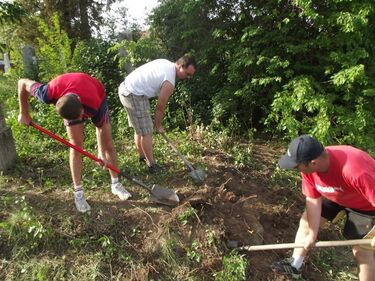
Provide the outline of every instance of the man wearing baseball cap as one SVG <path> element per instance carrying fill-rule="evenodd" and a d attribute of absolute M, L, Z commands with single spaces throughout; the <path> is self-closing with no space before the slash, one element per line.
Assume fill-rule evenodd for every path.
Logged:
<path fill-rule="evenodd" d="M 359 149 L 345 145 L 330 146 L 324 147 L 314 136 L 302 135 L 293 140 L 289 145 L 286 154 L 279 159 L 279 166 L 284 169 L 296 169 L 301 172 L 302 180 L 302 191 L 306 198 L 306 209 L 302 215 L 294 242 L 305 244 L 304 248 L 298 248 L 294 249 L 292 257 L 275 263 L 271 266 L 273 270 L 296 278 L 300 276 L 304 260 L 309 250 L 316 242 L 320 226 L 328 220 L 332 221 L 340 211 L 346 212 L 346 222 L 343 229 L 343 234 L 346 239 L 360 239 L 373 237 L 371 246 L 375 248 L 375 161 L 370 155 Z M 357 246 L 353 246 L 352 251 L 358 265 L 360 281 L 375 281 L 375 254 L 374 249 Z"/>

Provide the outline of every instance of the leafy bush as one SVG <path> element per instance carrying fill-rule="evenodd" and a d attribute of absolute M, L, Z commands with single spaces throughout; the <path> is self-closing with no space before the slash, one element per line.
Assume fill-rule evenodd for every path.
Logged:
<path fill-rule="evenodd" d="M 119 62 L 121 68 L 124 68 L 127 63 L 134 67 L 137 67 L 145 63 L 155 59 L 162 58 L 166 58 L 166 51 L 160 39 L 151 35 L 150 37 L 143 37 L 136 41 L 124 40 L 115 45 L 112 49 L 117 52 L 122 52 L 125 54 L 120 56 Z"/>
<path fill-rule="evenodd" d="M 61 28 L 58 15 L 56 12 L 50 19 L 50 23 L 41 18 L 38 18 L 39 30 L 44 37 L 37 38 L 38 45 L 37 48 L 37 55 L 40 74 L 40 79 L 45 82 L 49 81 L 56 76 L 63 73 L 68 72 L 72 55 L 71 52 L 71 41 L 68 37 L 67 33 Z"/>
<path fill-rule="evenodd" d="M 102 40 L 93 39 L 86 41 L 79 41 L 76 46 L 73 56 L 72 61 L 71 71 L 78 72 L 84 72 L 91 75 L 100 81 L 104 85 L 109 101 L 111 115 L 116 117 L 119 111 L 123 109 L 118 97 L 118 87 L 123 79 L 122 73 L 118 67 L 118 61 L 116 56 L 117 52 L 113 51 L 111 43 L 106 42 Z"/>
<path fill-rule="evenodd" d="M 355 145 L 367 149 L 374 149 L 375 143 L 372 137 L 375 133 L 373 105 L 375 101 L 374 64 L 375 57 L 373 23 L 375 8 L 373 1 L 349 2 L 325 1 L 316 5 L 307 0 L 297 1 L 265 1 L 259 2 L 228 0 L 218 2 L 202 1 L 180 1 L 166 0 L 158 6 L 151 18 L 152 30 L 159 36 L 166 47 L 169 56 L 174 56 L 182 50 L 195 50 L 203 73 L 195 75 L 194 81 L 189 81 L 191 92 L 191 107 L 198 124 L 211 125 L 215 130 L 225 131 L 230 135 L 238 135 L 247 137 L 248 132 L 254 129 L 258 132 L 265 132 L 285 136 L 289 139 L 301 133 L 313 134 L 326 143 L 337 142 Z"/>

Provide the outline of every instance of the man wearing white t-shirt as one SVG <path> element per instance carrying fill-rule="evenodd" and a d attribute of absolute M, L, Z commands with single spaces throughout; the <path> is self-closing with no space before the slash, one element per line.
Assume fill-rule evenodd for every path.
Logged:
<path fill-rule="evenodd" d="M 156 163 L 153 156 L 152 139 L 153 128 L 159 133 L 163 133 L 164 129 L 161 124 L 164 113 L 165 107 L 175 88 L 175 83 L 176 77 L 183 80 L 192 78 L 196 70 L 196 63 L 194 58 L 188 55 L 184 55 L 174 63 L 165 59 L 156 59 L 139 67 L 129 74 L 119 86 L 119 96 L 122 103 L 127 112 L 128 116 L 129 125 L 134 128 L 135 132 L 134 138 L 140 161 L 146 161 L 150 172 L 154 173 L 158 171 L 159 167 Z M 157 103 L 154 116 L 154 123 L 150 113 L 150 106 L 149 99 L 157 97 Z"/>

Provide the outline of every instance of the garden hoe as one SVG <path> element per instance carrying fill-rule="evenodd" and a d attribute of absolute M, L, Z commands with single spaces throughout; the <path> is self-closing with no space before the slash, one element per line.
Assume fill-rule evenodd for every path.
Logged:
<path fill-rule="evenodd" d="M 161 133 L 161 134 L 166 141 L 172 148 L 174 150 L 184 163 L 189 169 L 190 170 L 189 174 L 192 178 L 194 183 L 198 184 L 203 182 L 206 177 L 206 175 L 204 171 L 197 169 L 196 171 L 192 165 L 180 152 L 172 142 L 167 136 L 165 133 Z"/>
<path fill-rule="evenodd" d="M 353 246 L 358 245 L 362 248 L 375 251 L 375 247 L 372 247 L 371 244 L 372 238 L 375 237 L 375 225 L 362 239 L 345 240 L 335 241 L 320 241 L 315 243 L 314 247 L 324 247 L 347 246 Z M 253 251 L 264 250 L 288 249 L 293 248 L 303 248 L 305 244 L 301 243 L 287 243 L 283 244 L 270 244 L 266 245 L 246 246 L 239 247 L 236 249 L 241 250 Z"/>
<path fill-rule="evenodd" d="M 371 249 L 375 250 L 375 249 L 370 246 L 372 239 L 355 239 L 353 240 L 331 241 L 320 241 L 316 243 L 314 247 L 325 247 L 346 246 L 353 246 L 355 245 L 366 246 L 366 248 L 370 247 Z M 285 243 L 283 244 L 270 244 L 266 245 L 246 246 L 238 247 L 238 250 L 256 251 L 263 250 L 290 249 L 291 248 L 303 248 L 305 244 L 301 243 Z"/>
<path fill-rule="evenodd" d="M 179 204 L 179 199 L 177 195 L 174 191 L 167 188 L 161 187 L 157 185 L 148 186 L 141 181 L 132 177 L 132 176 L 123 171 L 121 171 L 111 164 L 107 164 L 106 167 L 109 169 L 131 181 L 141 186 L 145 189 L 151 194 L 150 199 L 154 202 L 162 204 L 171 206 L 175 206 Z M 31 121 L 30 125 L 41 132 L 51 137 L 65 145 L 75 150 L 102 165 L 104 164 L 102 160 L 87 152 L 81 148 L 77 146 L 72 144 L 40 126 L 32 122 Z"/>

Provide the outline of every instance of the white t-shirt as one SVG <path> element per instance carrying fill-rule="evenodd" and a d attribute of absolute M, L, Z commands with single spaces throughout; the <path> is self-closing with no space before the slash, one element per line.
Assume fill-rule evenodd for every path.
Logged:
<path fill-rule="evenodd" d="M 120 94 L 128 95 L 130 91 L 130 93 L 141 96 L 142 95 L 152 98 L 158 96 L 162 85 L 165 81 L 169 81 L 175 87 L 176 72 L 175 67 L 175 63 L 169 61 L 165 59 L 156 59 L 137 68 L 127 76 L 120 86 Z"/>

